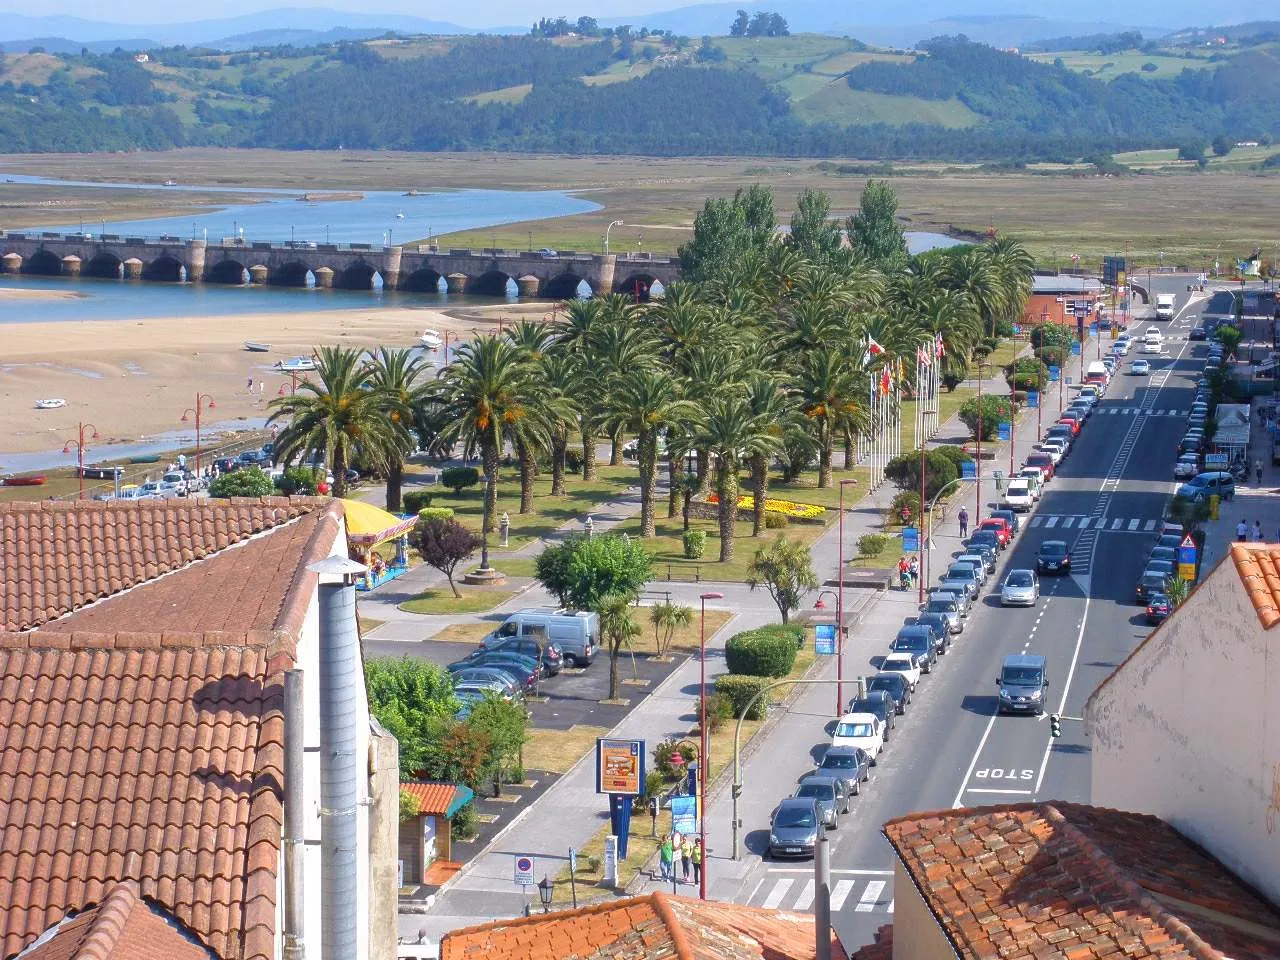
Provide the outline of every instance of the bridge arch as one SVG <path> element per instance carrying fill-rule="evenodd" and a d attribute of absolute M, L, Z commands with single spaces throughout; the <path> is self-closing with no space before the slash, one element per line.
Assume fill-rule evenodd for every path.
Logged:
<path fill-rule="evenodd" d="M 44 276 L 57 276 L 61 274 L 62 268 L 62 258 L 42 247 L 25 260 L 22 267 L 22 272 L 26 274 Z"/>
<path fill-rule="evenodd" d="M 267 281 L 269 285 L 296 287 L 306 287 L 314 282 L 314 275 L 308 265 L 300 261 L 295 260 L 271 269 Z"/>
<path fill-rule="evenodd" d="M 433 293 L 441 292 L 443 277 L 440 273 L 429 267 L 422 267 L 405 277 L 401 278 L 398 288 L 403 291 Z"/>
<path fill-rule="evenodd" d="M 662 295 L 662 285 L 653 275 L 644 273 L 637 273 L 628 276 L 624 281 L 614 283 L 614 292 L 633 297 L 638 302 L 646 302 L 650 300 L 652 295 Z"/>
<path fill-rule="evenodd" d="M 467 293 L 479 296 L 502 297 L 513 297 L 519 293 L 514 278 L 500 270 L 492 269 L 467 283 Z"/>
<path fill-rule="evenodd" d="M 339 288 L 357 290 L 371 290 L 374 286 L 374 277 L 378 272 L 374 265 L 364 260 L 358 260 L 335 274 L 333 286 Z"/>
<path fill-rule="evenodd" d="M 545 282 L 542 286 L 539 297 L 557 300 L 571 300 L 576 299 L 583 295 L 583 285 L 585 284 L 585 293 L 588 298 L 595 293 L 586 279 L 569 270 L 559 276 Z"/>
<path fill-rule="evenodd" d="M 217 263 L 207 269 L 205 277 L 206 282 L 233 285 L 243 285 L 247 283 L 247 268 L 245 264 L 234 259 L 228 258 Z"/>
<path fill-rule="evenodd" d="M 174 282 L 181 282 L 186 266 L 179 260 L 169 255 L 164 254 L 144 266 L 143 273 L 143 278 L 151 281 Z"/>
<path fill-rule="evenodd" d="M 105 250 L 100 250 L 83 265 L 82 276 L 109 279 L 120 279 L 123 275 L 123 262 L 117 255 Z"/>

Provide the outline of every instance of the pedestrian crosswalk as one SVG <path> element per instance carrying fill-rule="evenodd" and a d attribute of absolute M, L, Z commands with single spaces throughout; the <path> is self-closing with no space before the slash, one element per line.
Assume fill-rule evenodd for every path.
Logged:
<path fill-rule="evenodd" d="M 1056 529 L 1080 531 L 1091 530 L 1111 532 L 1153 533 L 1156 529 L 1159 520 L 1144 518 L 1119 518 L 1076 515 L 1036 514 L 1027 522 L 1030 528 Z"/>
<path fill-rule="evenodd" d="M 889 871 L 846 871 L 832 869 L 831 909 L 834 914 L 845 908 L 858 913 L 894 913 L 894 903 Z M 797 870 L 790 876 L 783 876 L 775 871 L 769 871 L 749 898 L 750 905 L 773 909 L 784 909 L 798 911 L 812 911 L 816 887 L 811 871 Z"/>
<path fill-rule="evenodd" d="M 1120 407 L 1104 406 L 1095 407 L 1094 413 L 1100 415 L 1114 415 L 1135 416 L 1139 415 L 1154 416 L 1165 416 L 1184 417 L 1189 415 L 1189 410 L 1176 408 L 1149 409 L 1133 406 Z"/>

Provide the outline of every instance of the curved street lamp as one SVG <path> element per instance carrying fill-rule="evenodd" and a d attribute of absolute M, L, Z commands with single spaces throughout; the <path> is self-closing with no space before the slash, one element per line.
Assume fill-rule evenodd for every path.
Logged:
<path fill-rule="evenodd" d="M 723 593 L 717 592 L 700 593 L 701 613 L 700 644 L 700 700 L 699 719 L 700 744 L 697 789 L 701 797 L 699 824 L 699 839 L 701 862 L 699 873 L 699 898 L 706 901 L 706 885 L 709 863 L 707 854 L 706 833 L 706 810 L 708 798 L 706 787 L 710 769 L 708 753 L 707 705 L 706 675 L 705 670 L 706 652 L 705 611 L 707 600 L 723 599 Z"/>
<path fill-rule="evenodd" d="M 201 464 L 202 452 L 202 409 L 214 409 L 216 405 L 212 397 L 208 394 L 197 392 L 194 408 L 186 408 L 181 417 L 181 422 L 189 422 L 189 415 L 194 417 L 196 434 L 196 472 L 198 478 L 202 472 Z"/>
<path fill-rule="evenodd" d="M 86 431 L 91 431 L 90 438 L 95 440 L 100 437 L 96 427 L 91 423 L 80 422 L 78 429 L 78 440 L 68 440 L 64 445 L 62 453 L 69 453 L 74 446 L 77 453 L 77 472 L 79 480 L 79 486 L 78 499 L 83 500 L 84 488 L 84 453 L 86 446 Z"/>
<path fill-rule="evenodd" d="M 621 220 L 614 220 L 606 228 L 604 239 L 604 255 L 609 255 L 609 237 L 611 229 L 615 226 L 625 226 L 624 222 Z"/>

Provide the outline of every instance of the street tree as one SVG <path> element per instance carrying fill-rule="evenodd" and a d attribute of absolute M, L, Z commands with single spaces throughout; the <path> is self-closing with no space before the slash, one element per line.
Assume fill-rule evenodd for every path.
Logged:
<path fill-rule="evenodd" d="M 651 577 L 651 557 L 640 542 L 620 534 L 578 538 L 574 543 L 567 563 L 567 584 L 566 595 L 570 606 L 578 610 L 598 611 L 610 597 L 620 597 L 629 602 L 634 601 L 644 585 Z"/>
<path fill-rule="evenodd" d="M 873 264 L 883 267 L 901 266 L 907 258 L 905 234 L 896 217 L 898 202 L 896 194 L 886 180 L 869 180 L 861 193 L 859 211 L 847 219 L 846 227 L 850 243 L 856 252 Z"/>
<path fill-rule="evenodd" d="M 461 597 L 454 580 L 455 571 L 458 565 L 472 556 L 481 545 L 481 538 L 468 528 L 451 517 L 432 517 L 420 523 L 414 534 L 415 544 L 424 562 L 445 575 L 455 598 Z"/>
<path fill-rule="evenodd" d="M 255 497 L 270 496 L 274 491 L 273 483 L 269 475 L 257 467 L 249 467 L 220 475 L 209 486 L 209 496 L 217 498 L 244 497 Z"/>
<path fill-rule="evenodd" d="M 791 540 L 780 533 L 774 542 L 757 550 L 748 568 L 747 584 L 753 590 L 762 586 L 766 588 L 779 610 L 783 624 L 788 623 L 791 613 L 798 609 L 806 593 L 818 587 L 818 581 L 813 568 L 808 547 L 799 540 Z"/>
<path fill-rule="evenodd" d="M 841 223 L 831 217 L 831 204 L 829 195 L 822 191 L 806 189 L 798 195 L 787 243 L 810 263 L 822 267 L 829 267 L 838 262 L 842 253 Z"/>
<path fill-rule="evenodd" d="M 465 725 L 487 745 L 488 755 L 485 772 L 492 780 L 495 796 L 500 795 L 504 774 L 510 770 L 514 776 L 523 776 L 522 752 L 528 737 L 529 714 L 523 705 L 507 701 L 492 693 L 473 705 Z"/>
<path fill-rule="evenodd" d="M 657 657 L 664 658 L 668 655 L 676 630 L 690 625 L 693 620 L 693 608 L 684 605 L 674 604 L 668 601 L 653 605 L 650 609 L 650 623 L 654 626 L 655 648 Z"/>
<path fill-rule="evenodd" d="M 568 606 L 570 602 L 570 562 L 578 541 L 584 538 L 582 534 L 570 534 L 561 542 L 547 546 L 535 559 L 535 577 L 547 591 L 555 595 L 560 606 Z"/>
<path fill-rule="evenodd" d="M 617 700 L 618 684 L 618 665 L 622 652 L 630 647 L 640 635 L 642 631 L 632 612 L 633 608 L 629 599 L 623 595 L 612 594 L 607 596 L 596 611 L 599 617 L 601 633 L 609 653 L 610 666 L 608 696 L 609 701 Z"/>
<path fill-rule="evenodd" d="M 384 453 L 384 464 L 386 472 L 386 509 L 394 514 L 400 511 L 405 457 L 413 452 L 418 443 L 412 432 L 417 428 L 418 413 L 421 409 L 426 395 L 425 377 L 426 364 L 421 355 L 407 349 L 399 349 L 379 346 L 366 370 L 367 383 L 381 396 L 385 406 L 385 415 L 390 421 L 403 429 L 394 430 Z"/>
<path fill-rule="evenodd" d="M 442 734 L 451 727 L 459 704 L 454 694 L 451 676 L 442 668 L 421 659 L 406 657 L 396 658 L 373 658 L 366 660 L 364 668 L 366 687 L 371 713 L 398 740 L 401 780 L 437 779 L 440 773 L 440 757 L 436 746 Z"/>

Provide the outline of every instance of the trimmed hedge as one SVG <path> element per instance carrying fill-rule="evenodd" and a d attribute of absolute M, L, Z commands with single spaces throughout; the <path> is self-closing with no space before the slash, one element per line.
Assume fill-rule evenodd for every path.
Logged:
<path fill-rule="evenodd" d="M 414 490 L 403 494 L 402 499 L 403 511 L 408 514 L 419 514 L 422 509 L 430 507 L 434 494 L 431 492 Z"/>
<path fill-rule="evenodd" d="M 453 491 L 455 495 L 459 495 L 463 489 L 478 485 L 481 480 L 480 472 L 474 467 L 450 467 L 442 470 L 440 474 L 440 482 Z"/>
<path fill-rule="evenodd" d="M 731 703 L 735 720 L 751 700 L 770 681 L 764 677 L 729 674 L 718 677 L 715 682 L 714 688 L 716 696 L 722 696 Z M 752 706 L 745 718 L 751 720 L 764 720 L 768 703 L 765 697 L 761 697 Z"/>
<path fill-rule="evenodd" d="M 788 625 L 774 625 L 736 634 L 727 641 L 725 649 L 726 662 L 730 673 L 760 677 L 782 677 L 787 675 L 793 667 L 798 649 L 803 637 L 803 631 L 800 627 Z"/>
<path fill-rule="evenodd" d="M 418 518 L 419 522 L 426 522 L 435 519 L 450 519 L 454 518 L 454 509 L 447 507 L 424 507 L 418 511 Z"/>
<path fill-rule="evenodd" d="M 701 530 L 691 529 L 684 532 L 682 536 L 683 554 L 686 559 L 694 560 L 702 558 L 705 552 L 706 532 Z"/>

